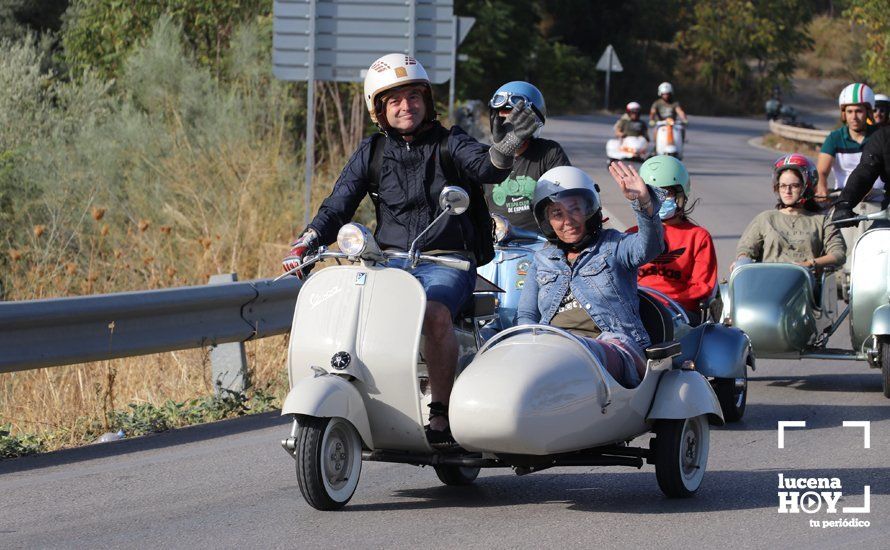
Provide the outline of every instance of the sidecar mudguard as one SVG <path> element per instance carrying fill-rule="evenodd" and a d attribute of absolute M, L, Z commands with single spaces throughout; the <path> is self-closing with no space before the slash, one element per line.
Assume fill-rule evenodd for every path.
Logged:
<path fill-rule="evenodd" d="M 323 418 L 338 417 L 348 420 L 356 429 L 367 448 L 374 449 L 366 408 L 361 396 L 356 388 L 342 377 L 334 375 L 322 375 L 298 380 L 293 386 L 287 396 L 282 407 L 281 415 L 304 415 Z"/>
<path fill-rule="evenodd" d="M 872 336 L 886 336 L 890 335 L 890 304 L 884 304 L 875 309 L 873 314 L 870 331 Z"/>
<path fill-rule="evenodd" d="M 681 339 L 682 353 L 673 359 L 676 366 L 682 365 L 684 361 L 692 360 L 698 373 L 707 378 L 744 378 L 746 374 L 746 368 L 751 350 L 750 342 L 744 332 L 737 328 L 720 324 L 706 323 L 694 328 Z M 753 355 L 751 361 L 751 367 L 754 368 Z"/>
<path fill-rule="evenodd" d="M 646 420 L 650 421 L 662 419 L 682 419 L 691 418 L 702 415 L 708 415 L 710 421 L 718 426 L 725 423 L 719 402 L 710 384 L 701 374 L 696 371 L 675 369 L 665 372 L 660 378 L 653 402 Z"/>

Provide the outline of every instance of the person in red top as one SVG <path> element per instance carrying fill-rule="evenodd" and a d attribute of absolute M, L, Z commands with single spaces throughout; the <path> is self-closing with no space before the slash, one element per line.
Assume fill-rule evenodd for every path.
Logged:
<path fill-rule="evenodd" d="M 711 236 L 707 230 L 690 221 L 689 214 L 694 206 L 689 201 L 691 185 L 688 172 L 682 162 L 673 157 L 663 155 L 650 158 L 641 166 L 639 174 L 647 184 L 665 189 L 667 195 L 661 206 L 659 213 L 664 225 L 665 243 L 664 252 L 649 263 L 639 267 L 637 284 L 657 290 L 678 302 L 687 312 L 690 322 L 694 326 L 701 323 L 701 304 L 712 298 L 717 282 L 717 263 L 714 245 Z M 638 228 L 632 227 L 627 232 L 635 232 Z"/>

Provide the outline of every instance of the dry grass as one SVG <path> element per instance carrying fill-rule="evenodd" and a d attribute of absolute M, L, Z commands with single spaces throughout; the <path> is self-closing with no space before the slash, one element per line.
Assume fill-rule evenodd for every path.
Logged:
<path fill-rule="evenodd" d="M 12 190 L 12 208 L 0 212 L 11 220 L 12 231 L 0 233 L 0 271 L 5 299 L 20 300 L 206 284 L 211 274 L 237 272 L 241 280 L 274 276 L 302 220 L 303 165 L 298 124 L 302 95 L 255 68 L 269 62 L 270 54 L 248 39 L 232 41 L 250 50 L 232 56 L 245 66 L 231 68 L 230 80 L 222 84 L 195 66 L 181 50 L 175 28 L 160 28 L 150 42 L 134 54 L 113 96 L 105 84 L 87 81 L 50 87 L 45 101 L 34 102 L 30 92 L 0 95 L 21 120 L 42 119 L 41 131 L 26 135 L 30 155 L 19 155 L 23 133 L 16 128 L 16 119 L 0 129 L 0 153 L 12 151 L 0 177 L 0 194 Z M 10 423 L 12 434 L 38 434 L 49 449 L 86 443 L 108 429 L 110 415 L 133 404 L 179 402 L 212 393 L 208 349 L 199 349 L 0 375 L 0 427 Z M 282 398 L 286 389 L 286 335 L 247 343 L 247 357 L 254 386 Z M 328 194 L 345 159 L 333 153 L 350 145 L 339 133 L 337 148 L 320 142 L 326 153 L 313 183 L 312 212 Z M 39 89 L 45 77 L 21 68 L 40 63 L 37 57 L 21 50 L 19 57 L 8 55 L 0 65 L 0 87 L 23 80 L 20 74 L 33 74 L 33 89 Z M 357 217 L 369 220 L 372 210 L 364 204 Z M 347 105 L 355 103 L 346 89 Z"/>
<path fill-rule="evenodd" d="M 778 152 L 789 153 L 800 153 L 814 160 L 822 147 L 816 144 L 792 140 L 781 137 L 772 133 L 768 133 L 763 136 L 762 143 L 764 146 L 774 149 Z"/>

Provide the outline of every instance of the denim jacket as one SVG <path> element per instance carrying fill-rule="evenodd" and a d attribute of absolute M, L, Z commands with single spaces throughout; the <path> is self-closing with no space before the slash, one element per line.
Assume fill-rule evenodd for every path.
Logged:
<path fill-rule="evenodd" d="M 561 301 L 570 286 L 574 296 L 602 331 L 626 335 L 643 351 L 651 343 L 639 316 L 639 303 L 637 293 L 637 268 L 650 261 L 662 252 L 664 243 L 664 231 L 658 212 L 660 205 L 659 196 L 652 192 L 653 215 L 649 216 L 635 207 L 639 232 L 634 234 L 626 234 L 613 229 L 602 230 L 599 239 L 579 255 L 573 265 L 569 265 L 562 250 L 552 244 L 537 252 L 526 276 L 519 302 L 517 324 L 549 324 L 556 313 Z"/>

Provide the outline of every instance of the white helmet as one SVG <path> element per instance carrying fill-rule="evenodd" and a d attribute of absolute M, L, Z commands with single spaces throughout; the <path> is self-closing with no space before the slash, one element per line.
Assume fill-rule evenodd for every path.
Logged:
<path fill-rule="evenodd" d="M 364 82 L 364 97 L 371 119 L 379 126 L 386 126 L 385 117 L 379 117 L 384 120 L 378 119 L 378 109 L 383 107 L 376 105 L 378 97 L 384 91 L 412 83 L 421 84 L 425 86 L 424 97 L 427 111 L 425 119 L 432 120 L 436 117 L 429 78 L 423 66 L 414 58 L 405 54 L 394 53 L 385 55 L 376 60 L 368 69 Z"/>
<path fill-rule="evenodd" d="M 880 102 L 890 103 L 890 97 L 884 94 L 875 94 L 874 96 L 874 100 L 875 104 L 879 103 Z"/>
<path fill-rule="evenodd" d="M 633 102 L 629 102 L 626 106 L 626 110 L 627 112 L 634 111 L 639 111 L 641 110 L 641 106 L 638 102 L 632 101 Z"/>
<path fill-rule="evenodd" d="M 873 91 L 868 85 L 861 83 L 854 83 L 846 86 L 840 93 L 838 101 L 838 105 L 842 109 L 847 105 L 866 104 L 873 110 L 875 102 L 875 95 Z"/>
<path fill-rule="evenodd" d="M 662 82 L 658 87 L 658 95 L 669 94 L 673 94 L 673 88 L 671 82 Z"/>
<path fill-rule="evenodd" d="M 561 166 L 550 169 L 539 178 L 535 188 L 533 199 L 533 214 L 543 234 L 551 241 L 558 240 L 546 214 L 546 207 L 551 204 L 572 197 L 580 197 L 584 199 L 585 212 L 588 234 L 593 234 L 597 232 L 602 224 L 601 203 L 595 182 L 581 169 L 571 166 Z"/>

